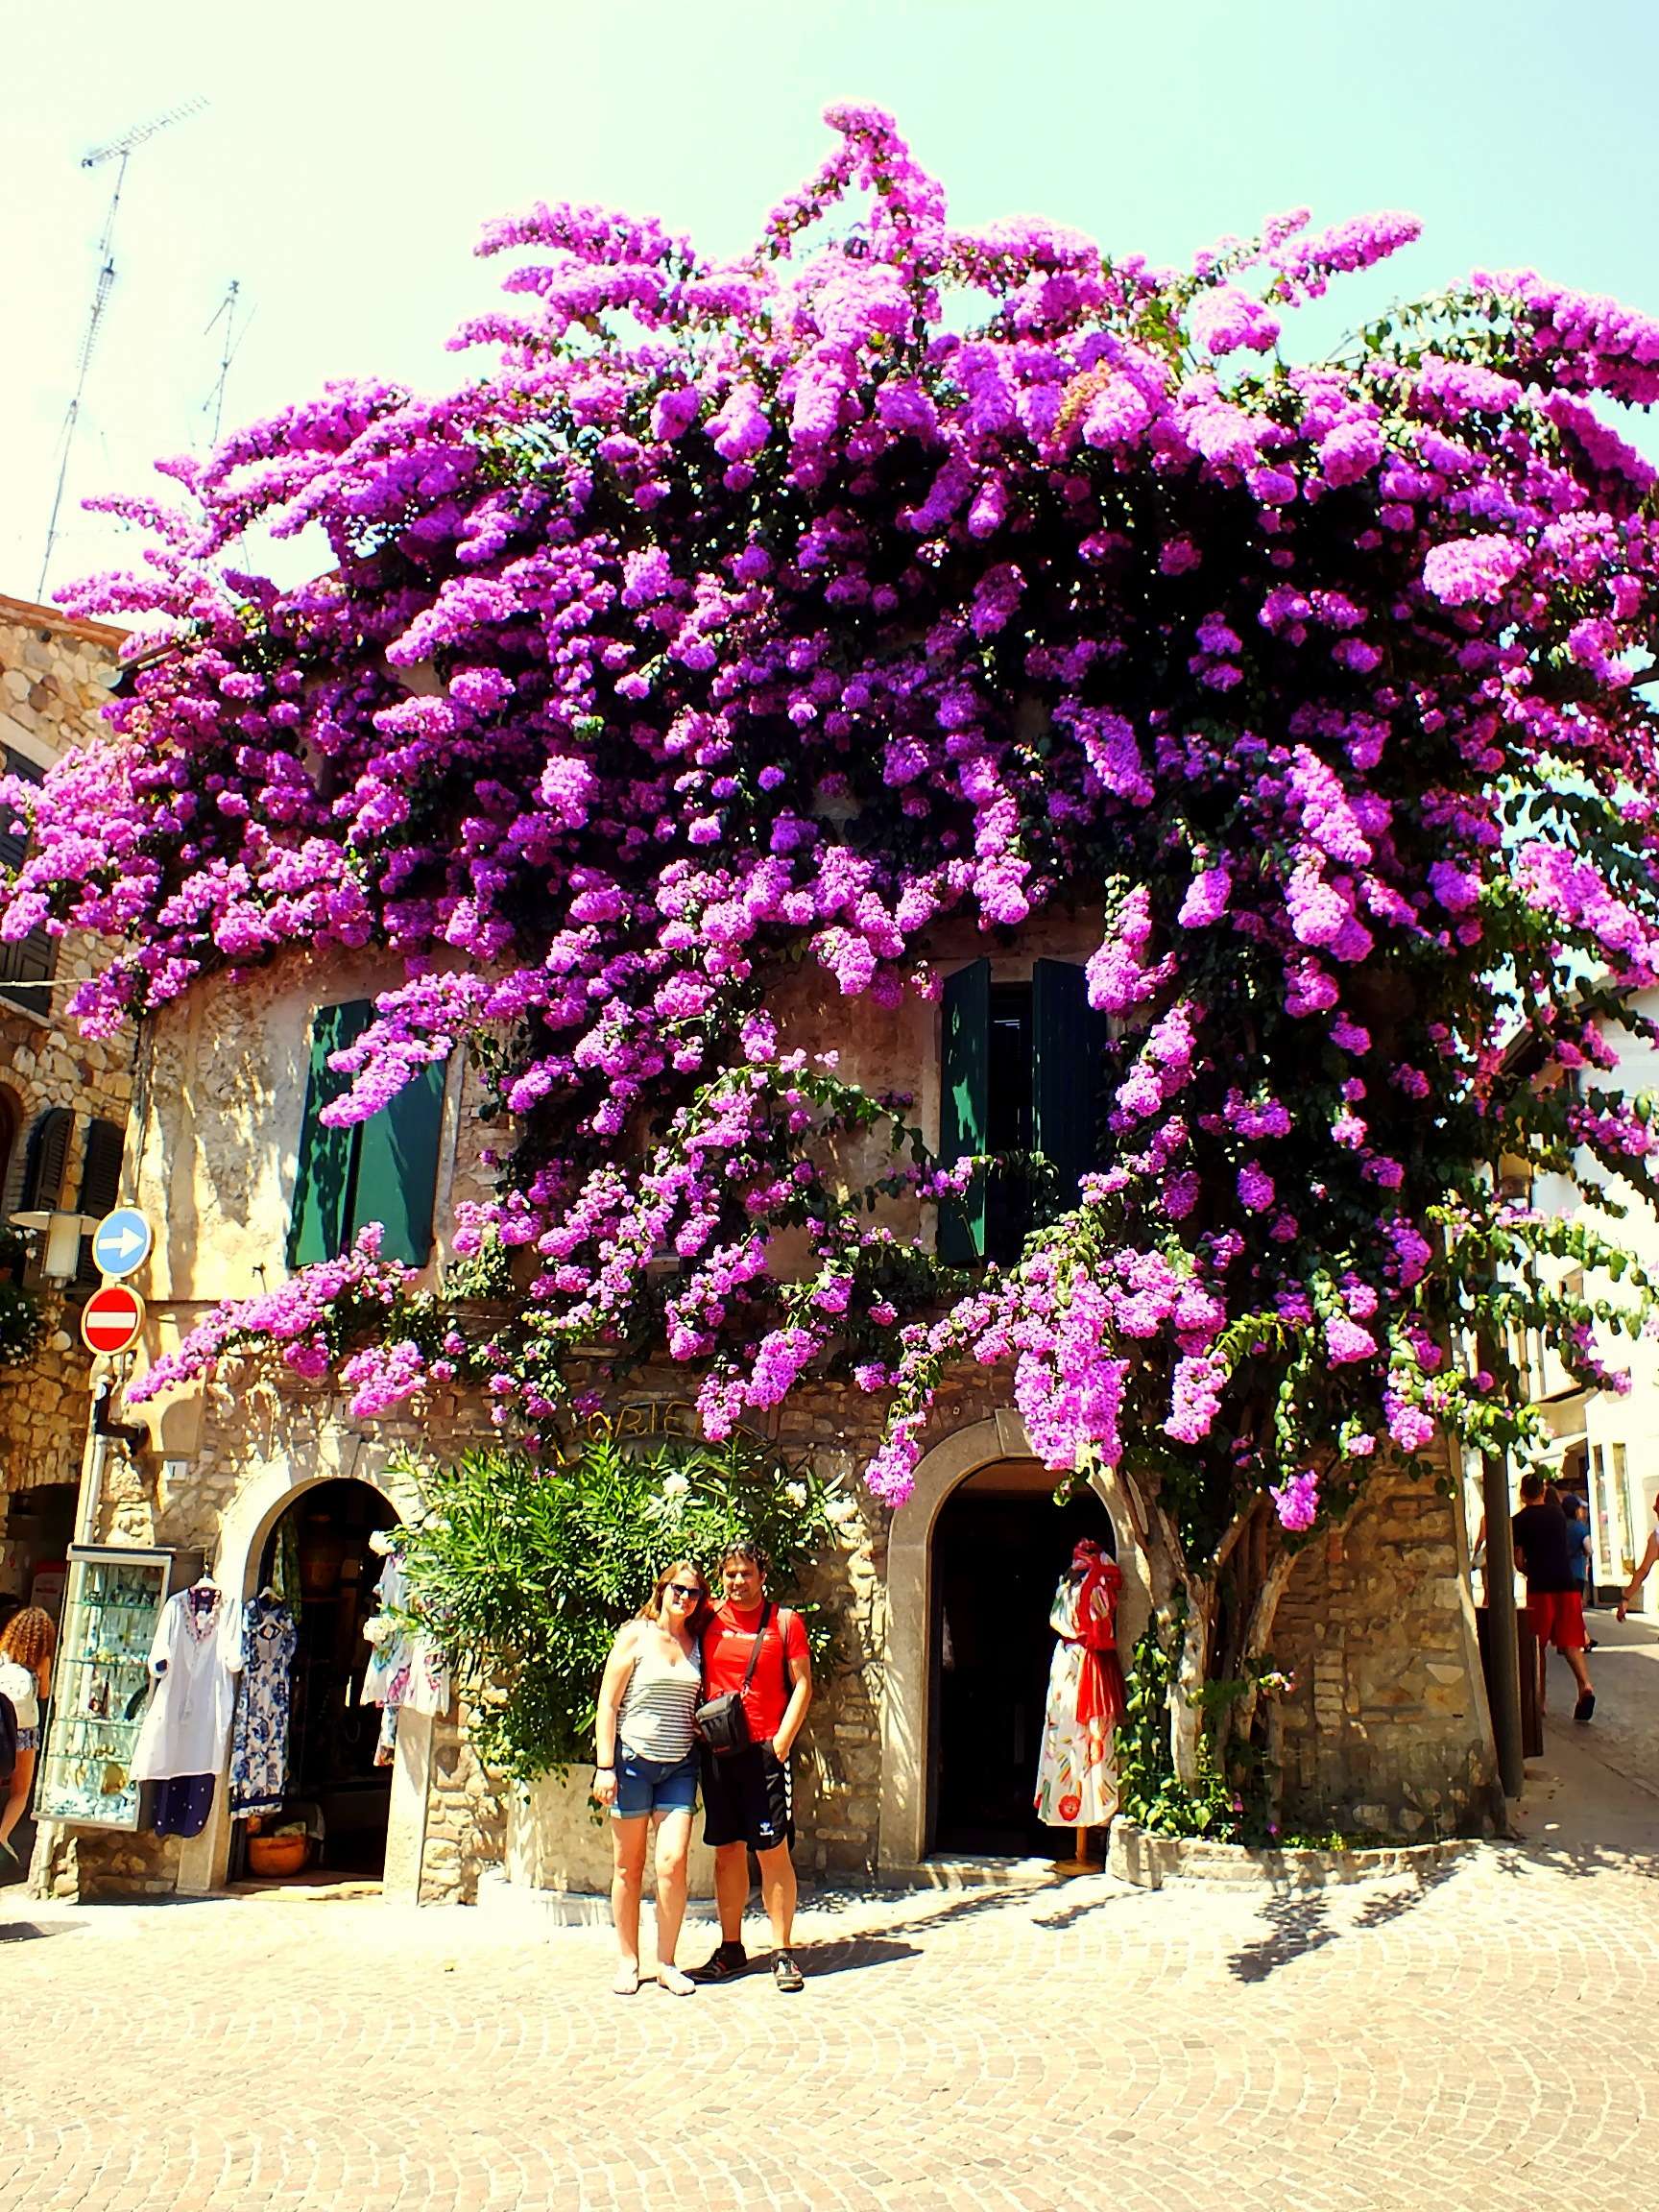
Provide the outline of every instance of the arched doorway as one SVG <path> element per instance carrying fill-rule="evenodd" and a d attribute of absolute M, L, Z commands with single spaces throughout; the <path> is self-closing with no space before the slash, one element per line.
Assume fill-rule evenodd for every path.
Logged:
<path fill-rule="evenodd" d="M 384 1871 L 393 1780 L 390 1758 L 377 1759 L 382 1709 L 360 1704 L 358 1695 L 371 1651 L 362 1630 L 373 1610 L 382 1560 L 369 1540 L 399 1518 L 381 1492 L 364 1480 L 343 1478 L 316 1481 L 292 1496 L 272 1524 L 262 1547 L 255 1588 L 275 1591 L 294 1611 L 299 1636 L 291 1682 L 288 1776 L 283 1816 L 307 1818 L 318 1836 L 312 1864 L 329 1875 L 378 1878 Z M 229 1872 L 233 1880 L 244 1872 L 245 1841 L 238 1822 Z"/>
<path fill-rule="evenodd" d="M 928 1785 L 930 1849 L 977 1856 L 1053 1852 L 1060 1836 L 1037 1822 L 1032 1804 L 1049 1668 L 1055 1642 L 1047 1621 L 1057 1583 L 1079 1538 L 1092 1537 L 1116 1557 L 1117 1540 L 1105 1504 L 1086 1484 L 1058 1505 L 1053 1475 L 1031 1458 L 1007 1458 L 984 1466 L 955 1486 L 939 1510 L 932 1533 Z"/>

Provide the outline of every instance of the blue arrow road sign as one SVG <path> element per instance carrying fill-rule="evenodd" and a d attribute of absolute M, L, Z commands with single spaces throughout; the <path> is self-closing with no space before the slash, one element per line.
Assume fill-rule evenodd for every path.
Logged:
<path fill-rule="evenodd" d="M 99 1222 L 92 1238 L 94 1261 L 105 1275 L 116 1278 L 126 1277 L 142 1265 L 152 1250 L 154 1239 L 150 1224 L 135 1208 L 122 1207 L 111 1212 Z"/>

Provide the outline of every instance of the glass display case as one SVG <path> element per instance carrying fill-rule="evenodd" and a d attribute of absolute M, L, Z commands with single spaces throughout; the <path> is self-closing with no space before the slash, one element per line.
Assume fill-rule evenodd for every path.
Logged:
<path fill-rule="evenodd" d="M 140 1791 L 130 1772 L 149 1689 L 148 1653 L 167 1597 L 194 1577 L 202 1555 L 166 1550 L 71 1546 L 67 1584 L 34 1807 L 35 1818 L 135 1831 L 139 1823 Z"/>

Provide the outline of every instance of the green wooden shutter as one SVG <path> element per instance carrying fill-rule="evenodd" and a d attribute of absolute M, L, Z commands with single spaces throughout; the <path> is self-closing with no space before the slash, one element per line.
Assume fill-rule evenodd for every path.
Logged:
<path fill-rule="evenodd" d="M 981 959 L 945 978 L 943 1007 L 943 1052 L 940 1155 L 943 1165 L 986 1152 L 989 1109 L 990 960 Z M 985 1255 L 986 1185 L 980 1173 L 962 1201 L 944 1203 L 939 1210 L 937 1239 L 939 1257 L 953 1265 L 971 1265 Z"/>
<path fill-rule="evenodd" d="M 414 1266 L 423 1266 L 431 1251 L 436 1178 L 445 1085 L 445 1067 L 432 1064 L 421 1070 L 381 1112 L 360 1127 L 361 1149 L 351 1214 L 352 1237 L 369 1221 L 383 1224 L 382 1256 Z"/>
<path fill-rule="evenodd" d="M 75 1118 L 70 1108 L 52 1108 L 43 1113 L 31 1128 L 27 1145 L 25 1172 L 19 1211 L 53 1211 L 61 1207 L 69 1143 Z"/>
<path fill-rule="evenodd" d="M 81 1178 L 79 1212 L 98 1221 L 117 1205 L 124 1146 L 124 1131 L 120 1124 L 97 1118 L 89 1123 Z M 75 1282 L 84 1287 L 96 1287 L 103 1278 L 94 1257 L 90 1232 L 83 1238 Z"/>
<path fill-rule="evenodd" d="M 300 1142 L 287 1257 L 290 1268 L 339 1256 L 348 1242 L 359 1146 L 359 1130 L 327 1127 L 319 1118 L 322 1109 L 347 1092 L 351 1079 L 328 1068 L 328 1056 L 353 1043 L 373 1018 L 373 1004 L 367 999 L 318 1008 L 313 1020 L 307 1090 Z"/>
<path fill-rule="evenodd" d="M 1051 959 L 1037 959 L 1033 969 L 1032 1046 L 1032 1145 L 1053 1165 L 1058 1177 L 1057 1202 L 1063 1211 L 1075 1205 L 1079 1177 L 1098 1166 L 1100 1155 L 1097 1123 L 1102 1051 L 1105 1042 L 1105 1020 L 1088 1005 L 1084 968 Z"/>

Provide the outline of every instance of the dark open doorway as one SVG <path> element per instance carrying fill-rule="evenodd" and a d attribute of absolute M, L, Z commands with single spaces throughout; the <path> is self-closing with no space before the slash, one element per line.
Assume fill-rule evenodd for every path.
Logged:
<path fill-rule="evenodd" d="M 79 1489 L 75 1481 L 44 1483 L 11 1493 L 6 1502 L 6 1517 L 1 1530 L 7 1548 L 0 1570 L 0 1598 L 44 1608 L 57 1623 L 60 1621 L 69 1546 L 73 1539 Z"/>
<path fill-rule="evenodd" d="M 1064 1835 L 1036 1821 L 1032 1803 L 1054 1639 L 1047 1621 L 1056 1587 L 1077 1539 L 1091 1536 L 1116 1556 L 1111 1519 L 1094 1492 L 1084 1489 L 1060 1507 L 1053 1501 L 1054 1477 L 1032 1461 L 1005 1461 L 984 1469 L 959 1485 L 942 1508 L 933 1532 L 929 1787 L 931 1848 L 941 1852 L 998 1856 L 1054 1852 Z"/>
<path fill-rule="evenodd" d="M 396 1524 L 397 1515 L 382 1495 L 367 1482 L 341 1479 L 318 1484 L 300 1495 L 273 1527 L 260 1563 L 259 1588 L 274 1587 L 294 1611 L 299 1636 L 293 1672 L 285 1810 L 292 1814 L 316 1808 L 324 1834 L 312 1864 L 328 1872 L 373 1878 L 383 1873 L 392 1780 L 391 1767 L 374 1763 L 382 1711 L 358 1699 L 371 1653 L 362 1626 L 374 1608 L 375 1586 L 384 1562 L 369 1544 L 373 1532 Z"/>

